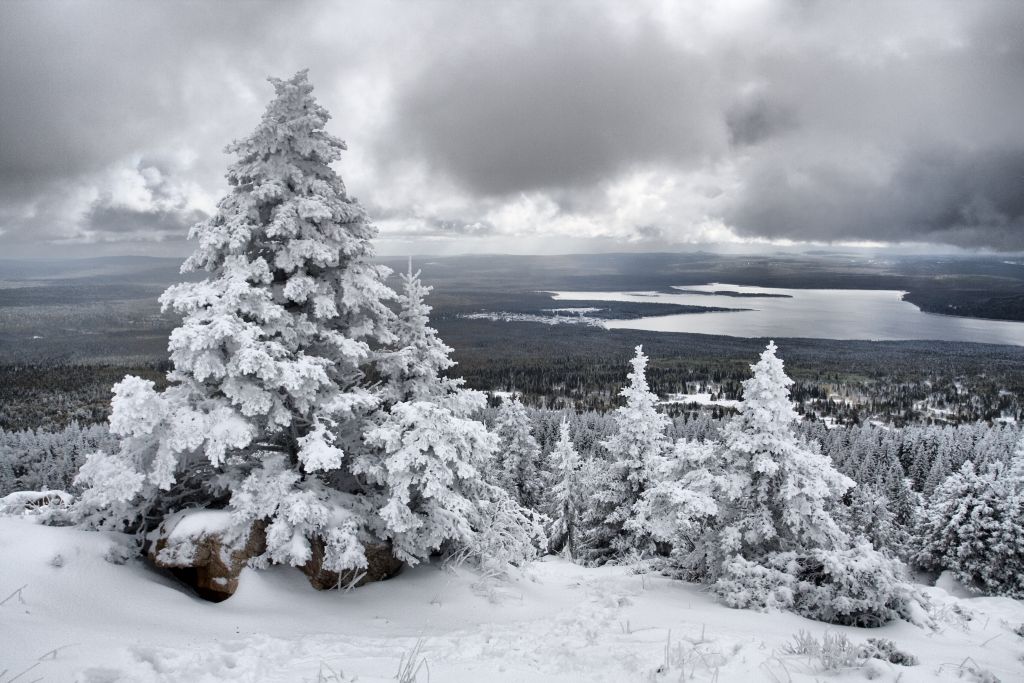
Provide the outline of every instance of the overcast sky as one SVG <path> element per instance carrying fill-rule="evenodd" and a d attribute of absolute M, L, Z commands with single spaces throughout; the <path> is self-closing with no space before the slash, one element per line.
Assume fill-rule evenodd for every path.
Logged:
<path fill-rule="evenodd" d="M 225 144 L 253 129 L 273 89 L 264 79 L 308 67 L 319 99 L 334 115 L 329 128 L 350 146 L 338 169 L 382 229 L 382 253 L 526 252 L 684 249 L 718 243 L 752 251 L 796 243 L 910 243 L 924 249 L 955 247 L 1024 251 L 1024 2 L 634 2 L 61 2 L 54 0 L 0 1 L 0 256 L 114 253 L 182 254 L 188 226 L 208 213 L 224 190 Z"/>

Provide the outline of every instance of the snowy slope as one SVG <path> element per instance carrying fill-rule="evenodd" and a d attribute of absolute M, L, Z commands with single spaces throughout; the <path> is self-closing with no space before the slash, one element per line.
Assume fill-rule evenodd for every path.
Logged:
<path fill-rule="evenodd" d="M 447 571 L 435 566 L 418 567 L 390 581 L 342 593 L 317 593 L 296 570 L 245 571 L 238 594 L 222 604 L 205 603 L 136 560 L 119 566 L 104 560 L 114 541 L 97 533 L 35 525 L 18 519 L 0 518 L 0 600 L 7 599 L 0 607 L 0 681 L 102 682 L 129 681 L 394 681 L 404 656 L 420 664 L 417 681 L 717 681 L 865 680 L 865 669 L 828 674 L 806 657 L 782 654 L 784 645 L 801 629 L 820 635 L 828 630 L 846 633 L 854 643 L 885 636 L 922 661 L 912 668 L 879 663 L 872 667 L 882 680 L 974 680 L 966 668 L 986 669 L 1003 681 L 1024 680 L 1024 640 L 1011 630 L 1024 622 L 1024 603 L 998 598 L 956 599 L 941 589 L 930 589 L 944 616 L 941 629 L 932 632 L 902 623 L 875 630 L 831 627 L 786 613 L 765 614 L 726 609 L 696 586 L 653 576 L 639 577 L 622 568 L 585 569 L 554 558 L 536 564 L 514 583 L 489 583 L 467 570 Z M 969 622 L 956 613 L 960 609 L 974 614 Z"/>

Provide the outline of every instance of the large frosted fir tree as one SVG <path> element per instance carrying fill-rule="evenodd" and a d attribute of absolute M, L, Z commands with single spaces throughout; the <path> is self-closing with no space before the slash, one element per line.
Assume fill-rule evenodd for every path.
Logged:
<path fill-rule="evenodd" d="M 544 532 L 529 512 L 516 505 L 501 487 L 486 482 L 484 473 L 498 445 L 497 438 L 472 416 L 487 405 L 483 393 L 462 388 L 462 380 L 445 378 L 440 373 L 456 364 L 449 356 L 451 351 L 429 325 L 430 306 L 423 301 L 430 291 L 411 270 L 403 276 L 394 348 L 382 364 L 387 405 L 376 416 L 377 425 L 366 433 L 366 442 L 375 449 L 356 459 L 354 470 L 382 489 L 379 513 L 384 526 L 383 535 L 391 541 L 395 556 L 414 564 L 441 550 L 462 550 L 490 562 L 519 564 L 533 556 Z"/>
<path fill-rule="evenodd" d="M 637 515 L 636 505 L 651 482 L 655 464 L 672 446 L 666 434 L 671 420 L 657 410 L 658 398 L 649 388 L 646 378 L 647 357 L 643 352 L 641 346 L 637 346 L 635 355 L 631 362 L 632 372 L 628 374 L 628 383 L 620 392 L 626 403 L 614 412 L 616 434 L 602 443 L 610 458 L 603 482 L 593 497 L 594 506 L 591 514 L 596 516 L 588 545 L 596 560 L 604 559 L 611 555 L 622 555 L 632 552 L 645 552 L 651 549 L 648 536 L 636 526 L 627 523 Z"/>
<path fill-rule="evenodd" d="M 799 418 L 789 397 L 789 389 L 793 382 L 784 372 L 783 363 L 776 355 L 777 348 L 772 341 L 752 368 L 753 376 L 743 382 L 743 400 L 738 415 L 724 427 L 724 453 L 725 497 L 728 504 L 720 540 L 721 552 L 751 558 L 769 552 L 803 548 L 835 548 L 845 543 L 846 537 L 833 518 L 830 510 L 842 495 L 855 484 L 852 480 L 836 471 L 829 459 L 796 434 L 795 428 Z"/>
<path fill-rule="evenodd" d="M 79 478 L 86 487 L 80 512 L 91 521 L 152 525 L 161 515 L 188 504 L 221 504 L 228 496 L 239 536 L 245 534 L 254 520 L 268 520 L 266 560 L 300 565 L 309 560 L 314 538 L 325 545 L 325 568 L 335 570 L 362 567 L 365 520 L 361 491 L 348 470 L 350 450 L 358 445 L 364 415 L 375 407 L 378 398 L 363 386 L 361 366 L 375 359 L 374 346 L 391 341 L 391 313 L 384 302 L 395 295 L 383 282 L 388 270 L 371 263 L 374 228 L 330 165 L 339 158 L 346 144 L 324 130 L 330 115 L 314 98 L 305 70 L 287 80 L 269 79 L 276 92 L 254 133 L 226 147 L 237 158 L 226 174 L 231 188 L 210 218 L 191 229 L 197 247 L 182 271 L 206 270 L 205 280 L 174 285 L 160 298 L 164 308 L 182 315 L 184 321 L 170 336 L 170 387 L 158 392 L 152 382 L 129 376 L 116 386 L 109 426 L 122 440 L 117 452 L 92 455 Z"/>

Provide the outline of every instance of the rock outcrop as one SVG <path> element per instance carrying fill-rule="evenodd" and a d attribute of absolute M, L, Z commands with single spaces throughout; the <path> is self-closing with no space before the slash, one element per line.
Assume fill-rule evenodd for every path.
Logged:
<path fill-rule="evenodd" d="M 168 517 L 152 535 L 148 556 L 151 562 L 158 567 L 167 569 L 178 578 L 193 588 L 200 597 L 218 603 L 228 598 L 237 590 L 239 575 L 250 559 L 263 554 L 266 550 L 265 522 L 259 521 L 254 523 L 244 538 L 229 538 L 229 512 L 202 510 L 175 514 Z"/>
<path fill-rule="evenodd" d="M 310 560 L 299 568 L 307 577 L 311 585 L 318 590 L 323 590 L 353 586 L 361 586 L 371 582 L 385 580 L 393 577 L 401 571 L 403 563 L 394 557 L 389 543 L 369 544 L 364 547 L 368 565 L 364 570 L 336 572 L 324 568 L 325 547 L 322 539 L 316 538 L 311 542 L 312 554 Z"/>
<path fill-rule="evenodd" d="M 237 590 L 240 573 L 250 560 L 266 553 L 266 521 L 254 522 L 243 539 L 233 525 L 227 510 L 188 510 L 171 515 L 150 535 L 148 557 L 155 566 L 165 569 L 194 589 L 201 598 L 216 602 L 226 600 Z M 299 568 L 306 576 L 313 587 L 319 590 L 362 585 L 391 578 L 400 572 L 403 563 L 394 557 L 389 543 L 369 544 L 365 546 L 368 566 L 364 570 L 336 572 L 324 568 L 325 545 L 319 537 L 310 542 L 312 553 L 310 560 Z"/>

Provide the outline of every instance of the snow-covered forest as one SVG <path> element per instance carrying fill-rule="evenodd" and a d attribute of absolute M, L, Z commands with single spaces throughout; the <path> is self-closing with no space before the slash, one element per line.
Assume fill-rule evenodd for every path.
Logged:
<path fill-rule="evenodd" d="M 132 608 L 172 625 L 194 618 L 224 625 L 236 609 L 277 614 L 285 595 L 294 594 L 295 610 L 283 621 L 310 620 L 294 637 L 249 635 L 233 650 L 215 636 L 192 655 L 137 643 L 110 661 L 62 652 L 72 644 L 16 642 L 37 657 L 0 671 L 0 681 L 28 680 L 65 661 L 84 681 L 258 679 L 256 653 L 294 680 L 373 680 L 394 657 L 374 607 L 403 633 L 397 680 L 469 680 L 623 680 L 685 680 L 748 676 L 778 680 L 855 672 L 898 680 L 943 676 L 988 681 L 1023 673 L 1024 587 L 1024 443 L 1015 424 L 828 426 L 797 414 L 780 348 L 771 342 L 751 364 L 730 415 L 669 415 L 647 380 L 647 357 L 637 345 L 614 411 L 552 410 L 526 407 L 512 391 L 494 397 L 465 387 L 446 344 L 430 324 L 429 288 L 411 262 L 392 290 L 388 270 L 374 261 L 375 226 L 332 167 L 347 146 L 327 131 L 328 118 L 303 70 L 290 79 L 271 79 L 275 94 L 254 132 L 229 145 L 228 191 L 211 217 L 191 228 L 195 249 L 182 270 L 204 274 L 167 289 L 160 303 L 183 320 L 170 336 L 166 387 L 133 375 L 116 382 L 108 424 L 73 424 L 59 431 L 0 431 L 1 620 L 36 638 L 43 627 L 64 628 L 39 585 L 63 595 L 80 579 L 91 596 L 70 600 L 72 641 L 89 622 L 79 611 L 117 602 L 121 576 L 132 599 L 147 600 L 154 587 L 177 586 L 153 605 L 141 601 Z M 366 630 L 361 648 L 340 646 L 318 620 L 343 618 L 349 608 Z M 409 601 L 421 634 L 410 644 L 395 604 Z M 418 611 L 445 608 L 450 599 L 461 611 L 438 627 Z M 692 628 L 655 627 L 658 602 Z M 486 627 L 463 616 L 479 607 L 498 613 Z M 603 644 L 616 663 L 579 654 Z M 634 601 L 642 624 L 618 615 Z M 466 651 L 478 652 L 483 668 L 474 675 Z M 565 596 L 583 585 L 589 593 L 582 603 Z M 457 594 L 427 596 L 441 582 Z M 529 632 L 551 617 L 554 631 Z M 296 589 L 300 571 L 311 587 Z"/>

